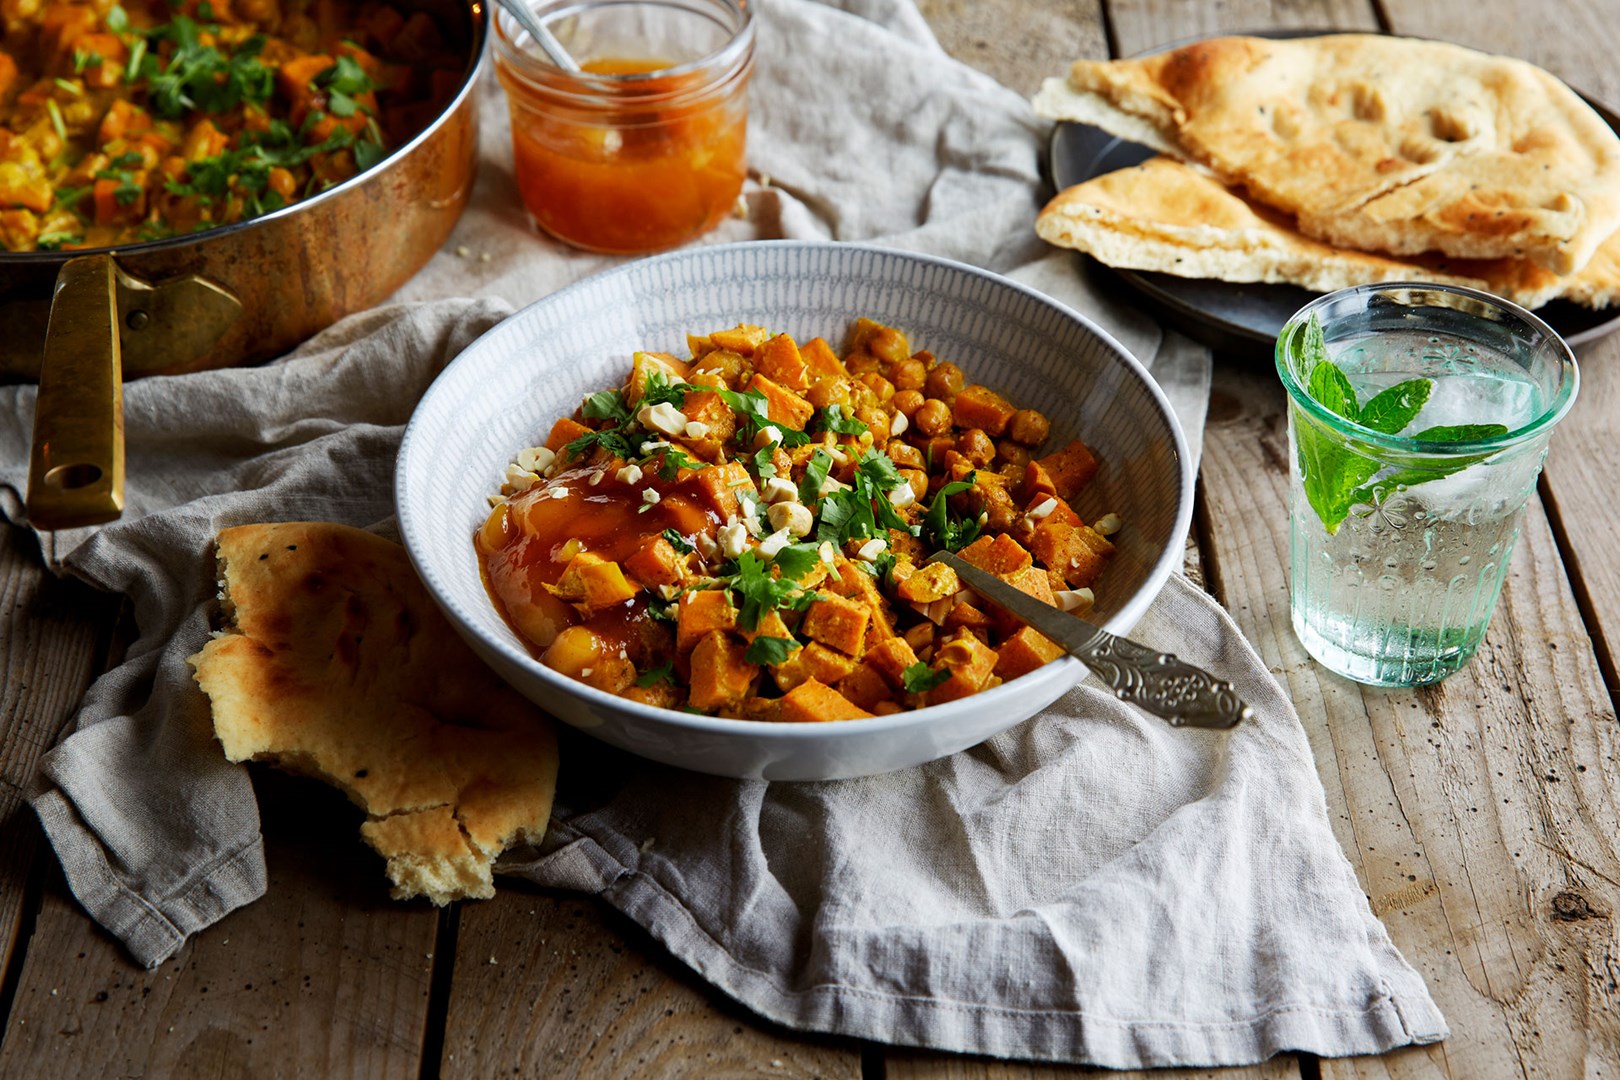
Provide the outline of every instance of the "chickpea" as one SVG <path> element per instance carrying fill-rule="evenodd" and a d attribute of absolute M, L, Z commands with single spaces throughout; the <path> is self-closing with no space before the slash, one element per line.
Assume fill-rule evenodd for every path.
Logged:
<path fill-rule="evenodd" d="M 813 384 L 806 394 L 806 399 L 814 408 L 823 409 L 835 403 L 847 407 L 851 404 L 851 394 L 847 381 L 834 377 L 826 377 Z"/>
<path fill-rule="evenodd" d="M 952 400 L 965 384 L 965 376 L 961 369 L 951 362 L 942 362 L 933 367 L 927 374 L 924 388 L 929 397 L 947 401 Z"/>
<path fill-rule="evenodd" d="M 1007 434 L 1011 439 L 1028 446 L 1040 446 L 1049 438 L 1051 425 L 1049 419 L 1037 410 L 1025 409 L 1015 412 L 1009 424 Z"/>
<path fill-rule="evenodd" d="M 924 395 L 915 389 L 899 389 L 889 403 L 892 407 L 907 416 L 908 420 L 912 418 L 925 401 Z"/>
<path fill-rule="evenodd" d="M 1032 454 L 1029 448 L 1011 439 L 1005 438 L 996 443 L 997 458 L 1007 464 L 1022 470 L 1032 458 Z"/>
<path fill-rule="evenodd" d="M 893 328 L 884 326 L 873 329 L 864 342 L 865 349 L 880 359 L 892 363 L 908 358 L 910 351 L 909 344 L 904 334 Z"/>
<path fill-rule="evenodd" d="M 921 451 L 900 439 L 891 439 L 885 448 L 885 452 L 898 467 L 920 469 L 924 468 L 924 460 Z"/>
<path fill-rule="evenodd" d="M 846 368 L 852 375 L 860 376 L 869 373 L 878 373 L 880 368 L 880 362 L 878 358 L 867 352 L 854 352 L 844 359 Z"/>
<path fill-rule="evenodd" d="M 937 398 L 928 398 L 910 419 L 919 432 L 926 436 L 939 436 L 944 434 L 950 429 L 952 418 L 949 406 L 943 401 Z"/>
<path fill-rule="evenodd" d="M 880 407 L 870 406 L 857 407 L 854 414 L 856 419 L 865 424 L 871 432 L 880 433 L 886 438 L 891 420 L 890 414 Z"/>
<path fill-rule="evenodd" d="M 889 371 L 889 377 L 898 390 L 920 390 L 924 387 L 927 376 L 927 369 L 923 362 L 913 357 L 909 357 L 892 365 Z"/>
<path fill-rule="evenodd" d="M 957 438 L 956 449 L 971 461 L 975 467 L 986 467 L 994 458 L 997 449 L 989 436 L 982 429 L 974 428 L 964 432 Z"/>
<path fill-rule="evenodd" d="M 879 402 L 886 403 L 892 398 L 896 390 L 895 384 L 880 374 L 872 372 L 861 375 L 858 381 L 873 391 Z"/>

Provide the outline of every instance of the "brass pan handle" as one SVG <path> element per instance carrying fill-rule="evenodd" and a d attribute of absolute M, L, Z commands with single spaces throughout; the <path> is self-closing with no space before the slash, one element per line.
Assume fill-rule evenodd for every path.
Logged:
<path fill-rule="evenodd" d="M 122 512 L 124 497 L 124 425 L 122 401 L 122 366 L 115 266 L 109 254 L 73 258 L 61 266 L 56 282 L 38 386 L 27 502 L 29 522 L 39 529 L 61 529 L 102 523 L 116 519 Z"/>

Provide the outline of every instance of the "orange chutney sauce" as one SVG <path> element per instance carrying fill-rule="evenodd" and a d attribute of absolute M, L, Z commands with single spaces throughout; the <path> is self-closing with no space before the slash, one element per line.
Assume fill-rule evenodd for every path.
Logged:
<path fill-rule="evenodd" d="M 626 103 L 623 108 L 589 119 L 563 114 L 527 97 L 509 81 L 517 181 L 525 206 L 542 229 L 575 246 L 611 253 L 640 253 L 673 246 L 711 230 L 732 210 L 745 178 L 746 103 L 742 93 L 703 93 L 696 102 L 663 108 Z M 601 75 L 648 74 L 670 66 L 659 60 L 601 59 L 581 65 L 587 73 Z M 682 93 L 702 76 L 682 75 L 649 82 L 636 92 Z"/>
<path fill-rule="evenodd" d="M 499 611 L 538 658 L 561 630 L 581 624 L 596 633 L 606 651 L 622 650 L 641 666 L 654 666 L 663 659 L 656 654 L 674 649 L 667 625 L 658 623 L 647 611 L 647 594 L 640 590 L 634 598 L 584 619 L 574 607 L 552 595 L 544 586 L 557 584 L 574 555 L 584 550 L 620 564 L 634 554 L 645 539 L 669 529 L 687 539 L 699 533 L 713 534 L 721 522 L 688 479 L 650 485 L 661 493 L 660 501 L 646 510 L 640 488 L 620 482 L 609 470 L 593 485 L 589 482 L 596 468 L 578 468 L 565 471 L 513 497 L 492 513 L 474 539 L 488 589 Z M 556 499 L 547 493 L 566 488 L 567 495 Z"/>

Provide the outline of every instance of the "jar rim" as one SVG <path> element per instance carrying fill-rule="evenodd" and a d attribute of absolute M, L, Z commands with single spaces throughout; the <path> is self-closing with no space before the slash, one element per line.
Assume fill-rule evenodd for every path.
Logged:
<path fill-rule="evenodd" d="M 680 8 L 702 14 L 699 6 L 725 12 L 736 21 L 728 42 L 715 51 L 688 61 L 647 72 L 608 74 L 569 71 L 519 46 L 512 30 L 522 31 L 516 20 L 499 2 L 495 5 L 492 37 L 501 60 L 528 83 L 542 82 L 549 91 L 571 87 L 622 98 L 642 88 L 653 89 L 660 81 L 707 71 L 715 72 L 714 82 L 724 81 L 746 64 L 752 53 L 755 30 L 751 9 L 739 0 L 565 0 L 560 3 L 553 1 L 541 17 L 550 20 L 589 9 L 633 4 Z"/>
<path fill-rule="evenodd" d="M 1300 308 L 1284 325 L 1275 342 L 1275 366 L 1290 399 L 1315 420 L 1370 446 L 1396 452 L 1431 457 L 1474 456 L 1487 455 L 1525 443 L 1548 431 L 1566 415 L 1578 394 L 1579 370 L 1573 352 L 1563 338 L 1544 321 L 1525 308 L 1487 292 L 1456 285 L 1404 281 L 1359 285 L 1320 296 Z M 1399 290 L 1448 294 L 1495 309 L 1530 328 L 1542 338 L 1561 374 L 1557 390 L 1535 418 L 1498 436 L 1468 441 L 1434 441 L 1383 433 L 1331 411 L 1313 397 L 1294 369 L 1292 346 L 1313 315 L 1347 297 Z"/>

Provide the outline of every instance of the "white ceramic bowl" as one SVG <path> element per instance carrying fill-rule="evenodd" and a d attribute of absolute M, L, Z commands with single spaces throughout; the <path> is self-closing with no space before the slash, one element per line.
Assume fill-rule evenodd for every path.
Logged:
<path fill-rule="evenodd" d="M 686 353 L 685 336 L 752 322 L 801 341 L 820 335 L 838 347 L 854 317 L 864 316 L 902 329 L 913 345 L 959 365 L 969 377 L 1051 417 L 1053 447 L 1080 436 L 1093 448 L 1102 466 L 1075 507 L 1090 521 L 1112 510 L 1125 520 L 1115 555 L 1097 586 L 1094 618 L 1114 632 L 1128 633 L 1182 559 L 1193 499 L 1193 478 L 1182 433 L 1163 394 L 1137 360 L 1086 318 L 1032 290 L 964 264 L 900 251 L 845 244 L 776 241 L 695 248 L 621 265 L 550 295 L 501 322 L 453 361 L 424 395 L 406 431 L 397 464 L 396 501 L 403 540 L 422 579 L 458 631 L 509 683 L 561 719 L 627 751 L 673 765 L 729 777 L 798 780 L 845 778 L 908 767 L 970 747 L 1038 712 L 1083 677 L 1083 666 L 1066 657 L 1002 686 L 953 703 L 870 719 L 820 724 L 779 724 L 701 716 L 636 704 L 557 674 L 533 658 L 488 600 L 471 540 L 514 452 L 543 439 L 556 417 L 572 413 L 584 393 L 622 384 L 635 349 Z"/>

